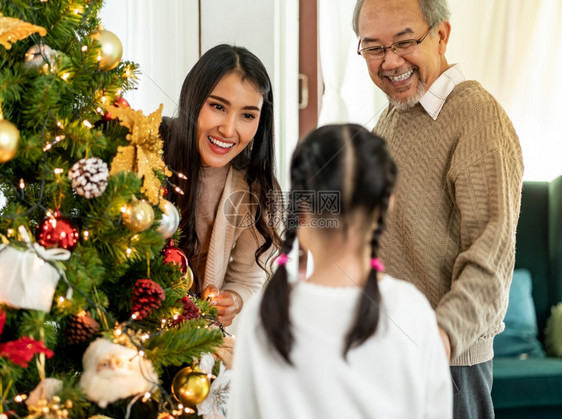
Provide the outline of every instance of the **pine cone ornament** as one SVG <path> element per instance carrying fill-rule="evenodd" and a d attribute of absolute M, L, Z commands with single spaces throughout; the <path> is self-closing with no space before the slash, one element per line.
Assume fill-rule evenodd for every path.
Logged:
<path fill-rule="evenodd" d="M 67 325 L 65 332 L 65 336 L 68 342 L 72 344 L 78 344 L 90 340 L 99 330 L 99 324 L 87 312 L 83 311 L 71 317 Z"/>
<path fill-rule="evenodd" d="M 182 297 L 183 310 L 182 314 L 174 318 L 173 325 L 178 325 L 188 320 L 195 319 L 199 319 L 200 315 L 200 308 L 187 296 Z"/>
<path fill-rule="evenodd" d="M 68 175 L 73 189 L 80 195 L 88 199 L 101 196 L 108 184 L 109 172 L 107 164 L 101 159 L 97 157 L 91 157 L 93 158 L 82 159 L 75 163 L 70 170 Z"/>
<path fill-rule="evenodd" d="M 133 314 L 137 314 L 136 320 L 141 320 L 148 316 L 153 310 L 159 308 L 165 299 L 165 294 L 161 286 L 155 282 L 149 279 L 140 279 L 136 281 L 133 290 L 133 295 L 132 300 L 133 304 L 132 308 Z"/>
<path fill-rule="evenodd" d="M 183 308 L 183 315 L 186 319 L 187 320 L 195 319 L 199 319 L 200 315 L 200 309 L 189 297 L 185 296 L 182 298 Z"/>

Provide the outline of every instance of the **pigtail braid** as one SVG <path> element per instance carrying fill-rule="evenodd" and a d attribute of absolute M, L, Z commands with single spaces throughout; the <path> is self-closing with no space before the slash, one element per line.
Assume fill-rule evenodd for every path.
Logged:
<path fill-rule="evenodd" d="M 378 271 L 376 265 L 371 267 L 361 295 L 354 324 L 347 335 L 345 341 L 343 353 L 344 358 L 347 359 L 347 354 L 351 348 L 359 346 L 375 333 L 379 322 L 381 297 L 379 288 L 377 275 Z M 380 239 L 385 226 L 384 221 L 385 221 L 391 193 L 391 187 L 389 184 L 385 189 L 382 197 L 377 225 L 372 234 L 371 243 L 371 260 L 377 258 L 377 251 L 379 247 Z"/>

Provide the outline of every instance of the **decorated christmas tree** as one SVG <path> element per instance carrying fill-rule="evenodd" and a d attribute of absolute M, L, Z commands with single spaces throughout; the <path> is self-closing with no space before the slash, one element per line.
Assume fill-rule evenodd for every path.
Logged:
<path fill-rule="evenodd" d="M 162 159 L 162 140 L 159 135 L 162 106 L 147 116 L 141 111 L 131 109 L 124 97 L 135 84 L 137 65 L 121 60 L 122 46 L 117 36 L 102 27 L 98 16 L 102 0 L 1 0 L 0 11 L 0 417 L 53 418 L 128 417 L 157 418 L 194 416 L 216 408 L 202 405 L 209 393 L 220 400 L 220 387 L 214 395 L 212 385 L 220 384 L 225 365 L 210 355 L 222 344 L 224 332 L 214 320 L 216 313 L 209 303 L 190 293 L 192 278 L 186 257 L 172 242 L 180 238 L 178 210 L 166 199 L 166 191 L 175 188 L 174 179 L 182 174 L 169 172 Z"/>

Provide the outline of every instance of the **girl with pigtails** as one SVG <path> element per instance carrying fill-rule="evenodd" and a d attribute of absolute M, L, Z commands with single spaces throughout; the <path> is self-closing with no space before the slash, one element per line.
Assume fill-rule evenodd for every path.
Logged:
<path fill-rule="evenodd" d="M 425 297 L 411 284 L 384 274 L 384 264 L 376 256 L 396 177 L 396 168 L 383 140 L 358 124 L 324 126 L 314 131 L 299 143 L 292 157 L 287 227 L 275 273 L 267 283 L 262 293 L 249 300 L 246 310 L 241 316 L 235 353 L 229 419 L 280 418 L 452 418 L 452 385 L 446 355 L 440 339 L 434 313 Z M 313 273 L 304 281 L 291 278 L 285 267 L 295 239 L 312 254 L 314 265 Z"/>

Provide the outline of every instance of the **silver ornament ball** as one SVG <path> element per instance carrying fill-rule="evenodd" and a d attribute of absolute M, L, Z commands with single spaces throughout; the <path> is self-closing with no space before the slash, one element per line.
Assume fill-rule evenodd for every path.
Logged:
<path fill-rule="evenodd" d="M 36 44 L 29 48 L 24 57 L 24 68 L 27 70 L 35 70 L 40 69 L 46 72 L 50 71 L 55 73 L 56 67 L 57 52 L 47 45 L 43 45 Z"/>
<path fill-rule="evenodd" d="M 157 231 L 166 239 L 170 238 L 174 234 L 177 229 L 179 225 L 180 217 L 179 213 L 176 207 L 168 200 L 164 200 L 163 207 L 163 213 Z"/>

